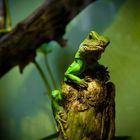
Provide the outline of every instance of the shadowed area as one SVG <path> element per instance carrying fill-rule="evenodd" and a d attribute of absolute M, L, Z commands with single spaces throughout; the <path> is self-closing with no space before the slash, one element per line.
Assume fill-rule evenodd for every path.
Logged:
<path fill-rule="evenodd" d="M 113 139 L 116 140 L 132 140 L 130 136 L 117 136 Z"/>

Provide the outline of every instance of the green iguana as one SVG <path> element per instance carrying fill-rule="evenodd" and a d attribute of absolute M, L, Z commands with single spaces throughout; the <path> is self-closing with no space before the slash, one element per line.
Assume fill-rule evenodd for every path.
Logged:
<path fill-rule="evenodd" d="M 86 69 L 90 68 L 94 70 L 99 64 L 98 63 L 99 58 L 100 60 L 101 55 L 104 51 L 106 47 L 109 43 L 110 42 L 109 39 L 103 36 L 101 36 L 97 33 L 95 31 L 91 31 L 89 34 L 81 44 L 75 56 L 74 61 L 68 68 L 64 75 L 64 82 L 71 82 L 81 87 L 86 87 L 87 85 L 86 81 L 85 79 L 81 79 L 80 76 Z M 53 113 L 60 127 L 58 127 L 62 130 L 63 134 L 64 132 L 63 126 L 61 122 L 65 122 L 65 120 L 61 119 L 60 113 L 62 116 L 62 112 L 64 112 L 59 109 L 62 99 L 61 93 L 59 90 L 55 90 L 53 91 L 52 92 L 52 103 Z"/>
<path fill-rule="evenodd" d="M 80 79 L 79 76 L 82 73 L 88 68 L 94 69 L 97 65 L 99 65 L 97 61 L 100 59 L 101 55 L 104 51 L 106 47 L 109 43 L 110 42 L 109 39 L 103 36 L 101 36 L 97 33 L 95 31 L 91 31 L 89 34 L 82 43 L 81 43 L 79 48 L 74 58 L 74 62 L 71 64 L 67 70 L 64 75 L 64 81 L 67 82 L 69 81 L 74 83 L 77 84 L 79 84 L 77 85 L 83 87 L 87 86 L 86 81 L 84 79 Z"/>

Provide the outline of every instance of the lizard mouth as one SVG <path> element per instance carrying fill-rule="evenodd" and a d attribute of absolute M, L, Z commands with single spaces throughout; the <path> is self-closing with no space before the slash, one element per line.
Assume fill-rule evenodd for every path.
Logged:
<path fill-rule="evenodd" d="M 105 49 L 105 48 L 101 46 L 97 46 L 95 47 L 99 49 L 97 50 L 104 51 Z"/>
<path fill-rule="evenodd" d="M 86 52 L 90 51 L 94 51 L 96 50 L 99 51 L 104 51 L 105 49 L 105 47 L 99 46 L 94 46 L 94 47 L 91 45 L 84 45 L 83 48 L 85 52 L 88 51 Z"/>

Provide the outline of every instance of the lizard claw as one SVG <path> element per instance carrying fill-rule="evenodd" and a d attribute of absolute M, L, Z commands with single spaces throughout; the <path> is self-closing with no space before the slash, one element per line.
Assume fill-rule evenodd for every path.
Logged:
<path fill-rule="evenodd" d="M 82 78 L 79 85 L 82 87 L 87 87 L 88 86 L 87 82 L 83 79 Z"/>
<path fill-rule="evenodd" d="M 64 112 L 60 112 L 62 111 L 58 112 L 55 118 L 58 124 L 57 129 L 58 133 L 60 130 L 60 128 L 64 136 L 66 136 L 65 131 L 65 127 L 67 126 L 65 126 L 67 122 L 66 121 L 66 114 L 65 116 Z"/>
<path fill-rule="evenodd" d="M 85 81 L 90 81 L 88 82 L 92 81 L 92 78 L 90 76 L 85 76 L 84 80 L 85 78 Z"/>

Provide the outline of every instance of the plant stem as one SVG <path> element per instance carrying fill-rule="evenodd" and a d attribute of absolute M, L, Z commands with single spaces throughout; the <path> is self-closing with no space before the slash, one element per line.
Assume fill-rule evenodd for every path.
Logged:
<path fill-rule="evenodd" d="M 12 20 L 10 12 L 10 9 L 9 0 L 5 0 L 6 8 L 6 17 L 7 27 L 7 31 L 11 31 L 12 29 Z"/>
<path fill-rule="evenodd" d="M 45 64 L 47 68 L 49 74 L 53 84 L 54 88 L 57 89 L 56 81 L 55 80 L 51 71 L 51 69 L 48 62 L 47 55 L 44 55 Z"/>
<path fill-rule="evenodd" d="M 38 61 L 34 61 L 34 63 L 37 69 L 38 70 L 41 77 L 44 82 L 48 92 L 48 93 L 51 98 L 51 87 L 42 69 L 38 63 L 36 62 Z"/>

